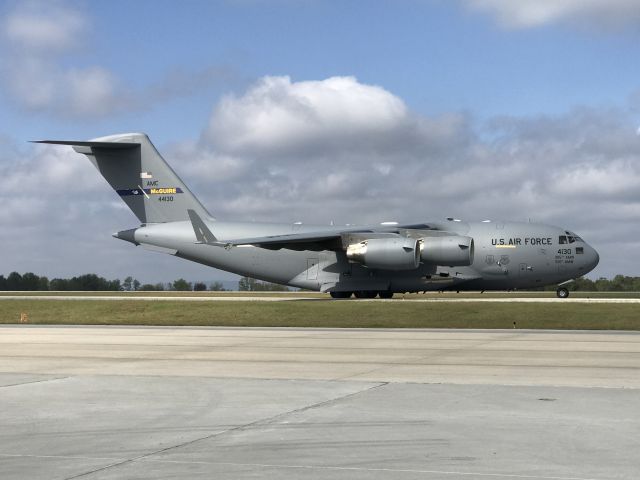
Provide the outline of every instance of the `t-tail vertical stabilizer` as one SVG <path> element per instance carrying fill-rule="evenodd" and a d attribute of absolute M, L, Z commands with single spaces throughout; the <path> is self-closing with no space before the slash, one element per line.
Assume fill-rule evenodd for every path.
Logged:
<path fill-rule="evenodd" d="M 195 211 L 200 217 L 212 219 L 207 211 L 158 152 L 145 133 L 131 133 L 102 137 L 87 141 L 74 141 L 44 140 L 35 143 L 71 145 L 74 150 L 87 156 L 111 186 L 143 224 L 191 220 L 187 210 Z"/>

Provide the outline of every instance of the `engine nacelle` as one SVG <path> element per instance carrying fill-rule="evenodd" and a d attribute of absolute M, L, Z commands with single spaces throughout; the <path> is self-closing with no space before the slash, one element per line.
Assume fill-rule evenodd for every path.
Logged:
<path fill-rule="evenodd" d="M 473 263 L 474 255 L 474 245 L 473 238 L 465 236 L 438 236 L 434 237 L 424 237 L 420 239 L 420 258 L 425 263 L 447 266 L 468 266 Z"/>
<path fill-rule="evenodd" d="M 350 261 L 359 263 L 370 268 L 389 270 L 412 270 L 418 267 L 420 260 L 420 251 L 417 239 L 405 238 L 375 238 L 365 240 L 359 243 L 349 245 L 346 252 L 347 257 Z"/>

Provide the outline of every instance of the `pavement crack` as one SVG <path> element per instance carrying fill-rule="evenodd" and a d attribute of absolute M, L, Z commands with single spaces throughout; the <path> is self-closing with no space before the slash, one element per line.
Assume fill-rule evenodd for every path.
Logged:
<path fill-rule="evenodd" d="M 247 430 L 257 426 L 271 424 L 287 416 L 334 404 L 387 385 L 390 382 L 379 382 L 366 388 L 316 403 L 280 413 L 276 415 L 233 427 L 201 437 L 178 444 L 159 449 L 142 455 L 114 462 L 104 466 L 66 478 L 65 480 L 71 480 L 88 476 L 89 475 L 138 461 L 142 461 L 147 459 L 152 456 L 164 453 L 168 451 L 183 447 L 231 433 Z"/>
<path fill-rule="evenodd" d="M 71 376 L 64 376 L 62 377 L 48 378 L 30 381 L 4 385 L 0 385 L 0 388 L 5 388 L 19 386 L 32 384 L 49 382 L 59 380 L 63 380 L 69 378 L 71 378 Z"/>

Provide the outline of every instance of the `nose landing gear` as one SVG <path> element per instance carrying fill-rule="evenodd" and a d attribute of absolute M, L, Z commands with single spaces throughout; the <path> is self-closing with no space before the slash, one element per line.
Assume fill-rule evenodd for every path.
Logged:
<path fill-rule="evenodd" d="M 563 287 L 559 287 L 556 292 L 558 298 L 564 299 L 569 297 L 569 291 L 567 288 Z"/>

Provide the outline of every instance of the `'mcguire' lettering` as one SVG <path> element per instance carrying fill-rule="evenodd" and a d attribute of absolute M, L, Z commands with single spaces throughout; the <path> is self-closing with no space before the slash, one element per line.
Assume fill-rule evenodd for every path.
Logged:
<path fill-rule="evenodd" d="M 182 188 L 178 187 L 164 187 L 160 188 L 140 189 L 139 188 L 129 189 L 120 189 L 116 191 L 120 196 L 143 195 L 143 193 L 149 195 L 168 195 L 179 194 L 183 193 Z"/>

